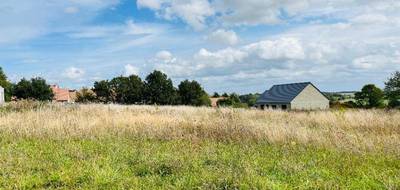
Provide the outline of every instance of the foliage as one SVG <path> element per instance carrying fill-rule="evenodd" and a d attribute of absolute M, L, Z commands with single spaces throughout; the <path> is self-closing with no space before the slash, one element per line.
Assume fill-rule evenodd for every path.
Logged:
<path fill-rule="evenodd" d="M 242 108 L 246 108 L 249 106 L 245 103 L 242 103 L 238 95 L 234 93 L 232 93 L 229 97 L 222 99 L 221 99 L 217 101 L 217 105 L 220 107 L 225 107 Z"/>
<path fill-rule="evenodd" d="M 96 102 L 98 100 L 96 94 L 91 90 L 87 88 L 82 88 L 81 90 L 76 93 L 76 102 L 81 103 L 87 103 Z"/>
<path fill-rule="evenodd" d="M 325 92 L 324 95 L 331 101 L 329 102 L 344 101 L 351 99 L 352 99 L 355 97 L 351 95 L 345 95 L 338 93 L 331 93 Z M 354 93 L 356 93 L 355 91 Z"/>
<path fill-rule="evenodd" d="M 249 93 L 251 94 L 247 94 L 239 96 L 241 102 L 247 104 L 249 107 L 253 107 L 255 105 L 257 100 L 260 96 L 261 95 L 257 93 L 255 94 Z"/>
<path fill-rule="evenodd" d="M 178 99 L 178 94 L 176 90 L 173 85 L 172 80 L 167 77 L 167 75 L 159 71 L 155 70 L 146 77 L 145 86 L 145 97 L 146 103 L 150 104 L 167 105 L 171 105 L 176 104 L 176 103 Z"/>
<path fill-rule="evenodd" d="M 105 80 L 101 80 L 103 81 L 96 81 L 94 84 L 93 91 L 96 95 L 98 101 L 102 103 L 108 103 L 113 102 L 115 101 L 115 97 L 114 92 L 111 88 L 109 81 Z"/>
<path fill-rule="evenodd" d="M 337 101 L 330 101 L 330 108 L 333 109 L 337 109 L 352 108 L 356 108 L 358 107 L 357 103 L 356 103 L 353 101 L 347 101 L 343 102 Z"/>
<path fill-rule="evenodd" d="M 385 84 L 386 85 L 384 91 L 389 100 L 389 106 L 394 108 L 395 107 L 400 107 L 400 71 L 396 71 L 392 76 Z"/>
<path fill-rule="evenodd" d="M 358 105 L 364 108 L 380 108 L 384 107 L 384 103 L 383 102 L 384 98 L 384 94 L 382 90 L 374 85 L 372 84 L 367 84 L 362 88 L 361 92 L 357 92 L 355 95 L 355 99 L 357 100 Z"/>
<path fill-rule="evenodd" d="M 210 106 L 211 102 L 207 94 L 203 89 L 200 84 L 196 81 L 192 81 L 186 80 L 180 83 L 178 87 L 178 92 L 180 99 L 180 103 L 184 105 L 201 106 Z"/>
<path fill-rule="evenodd" d="M 215 91 L 212 97 L 215 98 L 217 98 L 221 96 L 216 92 Z"/>
<path fill-rule="evenodd" d="M 222 94 L 222 97 L 228 98 L 229 96 L 226 92 Z"/>
<path fill-rule="evenodd" d="M 144 84 L 140 78 L 136 75 L 132 75 L 128 77 L 126 77 L 120 76 L 113 79 L 109 82 L 110 86 L 112 90 L 115 94 L 115 102 L 121 104 L 135 104 L 142 103 L 143 99 L 144 89 Z"/>
<path fill-rule="evenodd" d="M 10 101 L 11 100 L 12 92 L 12 84 L 8 81 L 7 77 L 4 72 L 2 68 L 0 66 L 0 86 L 4 88 L 5 93 L 4 96 L 5 94 L 5 99 L 6 101 Z"/>
<path fill-rule="evenodd" d="M 40 101 L 50 101 L 53 99 L 54 95 L 50 87 L 43 78 L 32 78 L 31 80 L 27 80 L 23 78 L 23 79 L 14 86 L 13 91 L 13 95 L 18 99 L 32 99 Z"/>

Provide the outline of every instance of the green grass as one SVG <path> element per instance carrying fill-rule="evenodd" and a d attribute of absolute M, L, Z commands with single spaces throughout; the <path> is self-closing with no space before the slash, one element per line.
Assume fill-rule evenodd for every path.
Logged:
<path fill-rule="evenodd" d="M 123 137 L 116 137 L 96 139 L 76 139 L 52 140 L 44 138 L 22 137 L 14 137 L 0 134 L 0 189 L 400 189 L 400 160 L 398 156 L 381 153 L 357 153 L 346 151 L 342 152 L 332 149 L 325 149 L 291 143 L 279 145 L 260 142 L 237 143 L 233 142 L 219 142 L 211 140 L 198 141 L 176 140 L 148 140 Z"/>

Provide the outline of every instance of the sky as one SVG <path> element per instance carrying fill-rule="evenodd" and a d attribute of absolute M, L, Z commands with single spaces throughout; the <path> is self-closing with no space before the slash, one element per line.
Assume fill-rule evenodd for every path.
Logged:
<path fill-rule="evenodd" d="M 6 73 L 11 81 L 16 82 L 22 78 L 43 77 L 50 83 L 70 88 L 92 87 L 94 81 L 112 78 L 118 76 L 136 74 L 143 78 L 154 70 L 164 71 L 174 82 L 176 87 L 180 81 L 187 79 L 200 81 L 207 92 L 229 92 L 246 93 L 263 92 L 274 84 L 301 82 L 312 82 L 323 91 L 359 90 L 364 84 L 372 83 L 382 87 L 393 71 L 400 70 L 400 8 L 400 1 L 395 0 L 216 0 L 36 0 L 0 0 L 0 65 Z"/>

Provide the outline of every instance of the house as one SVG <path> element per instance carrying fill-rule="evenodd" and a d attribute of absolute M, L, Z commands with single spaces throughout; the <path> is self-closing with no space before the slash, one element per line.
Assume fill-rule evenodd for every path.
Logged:
<path fill-rule="evenodd" d="M 4 88 L 0 86 L 0 104 L 6 103 L 5 102 L 5 95 Z"/>
<path fill-rule="evenodd" d="M 57 85 L 52 85 L 50 86 L 53 92 L 54 96 L 53 101 L 56 102 L 67 103 L 71 103 L 75 102 L 75 93 L 77 93 L 73 90 L 65 89 L 61 88 Z"/>
<path fill-rule="evenodd" d="M 297 83 L 276 85 L 272 86 L 269 90 L 265 91 L 256 102 L 256 107 L 263 110 L 269 109 L 292 110 L 320 110 L 329 109 L 329 99 L 315 86 L 310 82 L 305 82 L 301 83 Z"/>

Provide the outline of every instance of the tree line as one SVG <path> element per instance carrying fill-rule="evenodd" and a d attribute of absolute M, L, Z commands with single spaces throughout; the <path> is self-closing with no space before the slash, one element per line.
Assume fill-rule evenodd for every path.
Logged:
<path fill-rule="evenodd" d="M 95 82 L 92 89 L 84 88 L 77 93 L 77 102 L 87 103 L 91 102 L 104 103 L 129 104 L 146 104 L 169 105 L 180 105 L 203 106 L 210 106 L 211 103 L 208 95 L 200 84 L 194 80 L 191 81 L 185 80 L 180 83 L 177 88 L 175 88 L 172 81 L 165 73 L 156 70 L 151 73 L 143 80 L 138 75 L 124 76 L 116 77 L 110 80 L 103 80 Z"/>
<path fill-rule="evenodd" d="M 367 84 L 362 87 L 361 91 L 354 93 L 354 101 L 350 101 L 342 103 L 336 100 L 332 101 L 333 106 L 339 105 L 340 106 L 358 108 L 364 108 L 368 109 L 373 108 L 386 108 L 384 107 L 393 108 L 400 108 L 400 71 L 396 71 L 385 83 L 384 89 L 380 89 L 380 88 L 373 84 Z"/>
<path fill-rule="evenodd" d="M 156 70 L 151 73 L 143 80 L 138 75 L 123 76 L 119 76 L 109 80 L 96 81 L 92 88 L 83 88 L 77 92 L 77 102 L 84 103 L 104 103 L 127 104 L 146 104 L 171 105 L 211 106 L 211 102 L 208 95 L 203 88 L 196 80 L 184 80 L 175 88 L 171 79 L 166 74 Z M 41 101 L 51 101 L 54 95 L 50 87 L 43 78 L 33 78 L 29 80 L 24 78 L 14 84 L 8 81 L 6 75 L 0 66 L 0 86 L 5 87 L 5 96 L 6 101 L 10 101 L 12 97 L 19 99 L 31 99 Z"/>
<path fill-rule="evenodd" d="M 175 105 L 209 106 L 211 103 L 208 95 L 200 84 L 194 80 L 184 80 L 175 88 L 172 81 L 166 74 L 156 70 L 151 73 L 143 80 L 138 75 L 124 76 L 119 76 L 109 80 L 96 81 L 92 88 L 83 88 L 77 92 L 77 102 L 86 103 L 104 103 L 127 104 L 142 104 Z M 385 83 L 384 89 L 379 88 L 373 84 L 367 84 L 358 92 L 354 96 L 354 101 L 350 101 L 343 103 L 334 100 L 332 104 L 340 104 L 340 106 L 365 108 L 382 108 L 386 107 L 393 108 L 400 108 L 400 71 L 396 71 Z M 24 78 L 14 84 L 8 81 L 7 77 L 0 66 L 0 84 L 5 90 L 5 97 L 6 101 L 10 101 L 12 97 L 19 99 L 32 99 L 42 101 L 51 101 L 54 95 L 50 87 L 43 78 L 33 78 L 29 80 Z M 225 93 L 221 95 L 214 93 L 213 97 L 222 97 L 218 102 L 218 106 L 241 107 L 250 107 L 254 105 L 260 94 L 249 94 L 240 96 L 234 93 L 229 95 Z"/>

